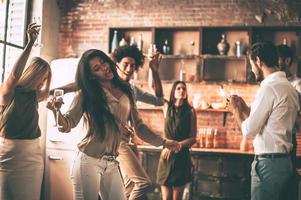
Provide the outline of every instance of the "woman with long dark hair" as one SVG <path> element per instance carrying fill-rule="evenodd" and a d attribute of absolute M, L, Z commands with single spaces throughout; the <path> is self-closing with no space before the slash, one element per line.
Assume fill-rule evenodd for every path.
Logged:
<path fill-rule="evenodd" d="M 163 200 L 181 200 L 185 184 L 191 181 L 191 163 L 189 149 L 195 142 L 196 130 L 196 117 L 195 110 L 188 104 L 187 88 L 185 82 L 181 81 L 176 81 L 173 85 L 171 90 L 169 102 L 165 104 L 164 110 L 165 118 L 165 137 L 179 142 L 181 148 L 175 152 L 168 149 L 163 149 L 160 158 L 157 173 L 157 183 L 161 185 L 162 197 Z"/>
<path fill-rule="evenodd" d="M 74 99 L 70 109 L 66 114 L 62 115 L 59 110 L 59 105 L 54 101 L 48 102 L 48 108 L 55 112 L 59 112 L 58 119 L 59 130 L 63 132 L 68 132 L 77 125 L 81 117 L 84 116 L 84 122 L 86 126 L 86 137 L 78 144 L 79 152 L 73 166 L 72 175 L 74 182 L 75 199 L 96 200 L 99 193 L 102 200 L 121 200 L 126 199 L 123 182 L 119 170 L 119 164 L 116 158 L 118 155 L 118 149 L 122 135 L 131 133 L 128 126 L 128 120 L 130 120 L 141 137 L 150 143 L 156 146 L 162 145 L 172 149 L 178 147 L 178 143 L 174 141 L 164 139 L 150 131 L 140 118 L 137 111 L 129 84 L 123 81 L 118 77 L 115 64 L 106 54 L 99 50 L 92 49 L 85 52 L 80 59 L 76 75 L 76 85 L 80 89 Z"/>
<path fill-rule="evenodd" d="M 0 87 L 0 200 L 15 200 L 19 199 L 30 200 L 39 200 L 40 196 L 44 167 L 43 157 L 40 145 L 40 141 L 41 131 L 38 124 L 39 117 L 38 112 L 38 102 L 44 100 L 48 97 L 49 89 L 51 78 L 51 70 L 49 65 L 46 61 L 39 57 L 34 57 L 31 61 L 26 69 L 24 69 L 34 43 L 39 33 L 40 26 L 35 24 L 29 24 L 27 32 L 28 38 L 28 42 L 25 48 L 16 62 L 6 81 Z"/>

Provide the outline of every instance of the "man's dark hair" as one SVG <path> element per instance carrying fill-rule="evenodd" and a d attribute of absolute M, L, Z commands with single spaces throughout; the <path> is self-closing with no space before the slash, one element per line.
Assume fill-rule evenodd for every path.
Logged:
<path fill-rule="evenodd" d="M 124 45 L 114 50 L 113 54 L 112 52 L 112 57 L 115 62 L 119 62 L 125 57 L 130 57 L 134 59 L 135 61 L 135 69 L 137 70 L 138 68 L 143 66 L 144 62 L 144 57 L 142 52 L 138 49 L 136 45 Z"/>
<path fill-rule="evenodd" d="M 249 50 L 248 53 L 249 58 L 255 61 L 256 61 L 257 56 L 267 67 L 273 67 L 278 66 L 278 55 L 276 47 L 272 42 L 260 42 L 252 45 Z"/>
<path fill-rule="evenodd" d="M 289 46 L 285 45 L 281 44 L 283 45 L 278 45 L 277 48 L 278 56 L 281 58 L 285 59 L 289 58 L 291 59 L 291 63 L 290 64 L 293 62 L 294 56 L 293 52 L 291 48 Z"/>

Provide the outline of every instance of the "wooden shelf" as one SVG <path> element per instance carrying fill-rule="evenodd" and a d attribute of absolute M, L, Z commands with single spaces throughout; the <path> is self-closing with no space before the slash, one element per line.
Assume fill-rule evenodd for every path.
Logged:
<path fill-rule="evenodd" d="M 109 27 L 109 51 L 114 31 L 118 30 L 118 42 L 123 38 L 128 42 L 132 39 L 142 35 L 143 52 L 146 53 L 151 44 L 155 44 L 159 52 L 163 53 L 163 49 L 166 49 L 165 40 L 170 48 L 169 54 L 163 55 L 159 70 L 162 80 L 172 81 L 178 79 L 182 59 L 185 60 L 186 74 L 193 75 L 198 78 L 195 80 L 215 82 L 255 83 L 252 79 L 251 67 L 247 60 L 245 55 L 248 48 L 256 42 L 264 41 L 268 40 L 277 45 L 283 43 L 283 39 L 286 38 L 288 44 L 293 50 L 297 56 L 297 61 L 293 63 L 298 70 L 298 75 L 301 76 L 301 26 L 220 26 L 218 27 L 204 26 L 184 27 Z M 221 41 L 221 35 L 225 35 L 229 48 L 228 52 L 224 55 L 220 55 L 217 46 Z M 148 67 L 144 67 L 138 71 L 138 78 L 141 80 L 148 80 Z M 236 45 L 239 40 L 240 44 L 240 57 L 236 57 Z"/>
<path fill-rule="evenodd" d="M 226 109 L 225 108 L 217 109 L 210 108 L 206 109 L 201 109 L 199 108 L 195 110 L 198 112 L 217 112 L 228 113 L 230 112 Z"/>
<path fill-rule="evenodd" d="M 236 60 L 245 60 L 246 58 L 244 55 L 239 57 L 235 56 L 231 56 L 215 55 L 206 54 L 198 56 L 203 59 L 221 59 Z"/>
<path fill-rule="evenodd" d="M 168 55 L 162 54 L 162 58 L 165 59 L 193 59 L 200 58 L 200 56 L 198 55 Z"/>

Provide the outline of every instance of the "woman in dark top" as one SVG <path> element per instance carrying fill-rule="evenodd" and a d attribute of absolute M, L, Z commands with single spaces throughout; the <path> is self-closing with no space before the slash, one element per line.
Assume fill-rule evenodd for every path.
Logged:
<path fill-rule="evenodd" d="M 189 149 L 195 142 L 196 130 L 196 117 L 195 110 L 189 105 L 188 100 L 185 82 L 177 81 L 173 84 L 169 102 L 165 104 L 164 110 L 165 120 L 165 138 L 178 141 L 181 147 L 179 151 L 175 152 L 163 148 L 160 158 L 157 174 L 157 182 L 161 185 L 162 197 L 163 200 L 175 200 L 182 199 L 182 196 L 185 184 L 191 181 L 191 163 Z"/>
<path fill-rule="evenodd" d="M 16 62 L 6 81 L 0 87 L 0 200 L 36 200 L 40 199 L 40 193 L 44 169 L 43 158 L 39 143 L 39 138 L 41 133 L 38 123 L 38 102 L 47 98 L 49 92 L 49 88 L 51 77 L 51 72 L 49 64 L 39 57 L 33 58 L 26 70 L 24 71 L 25 66 L 29 56 L 32 47 L 38 35 L 40 26 L 35 24 L 30 24 L 27 31 L 28 37 L 28 42 L 24 50 Z"/>

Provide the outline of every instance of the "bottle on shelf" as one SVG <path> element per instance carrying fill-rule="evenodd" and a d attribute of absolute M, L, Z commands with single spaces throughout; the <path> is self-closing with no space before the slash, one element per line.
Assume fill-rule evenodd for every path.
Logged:
<path fill-rule="evenodd" d="M 132 45 L 136 45 L 137 47 L 137 44 L 134 37 L 132 36 L 130 39 L 130 43 L 131 47 Z"/>
<path fill-rule="evenodd" d="M 219 148 L 220 147 L 219 142 L 218 130 L 216 129 L 214 129 L 213 138 L 213 148 Z"/>
<path fill-rule="evenodd" d="M 163 49 L 163 54 L 170 54 L 170 53 L 171 48 L 170 48 L 167 38 L 164 42 Z"/>
<path fill-rule="evenodd" d="M 195 55 L 195 41 L 190 41 L 190 45 L 191 51 L 190 49 L 191 52 L 190 53 L 191 55 Z"/>
<path fill-rule="evenodd" d="M 235 43 L 236 47 L 236 55 L 237 57 L 241 57 L 241 45 L 240 41 L 236 41 Z"/>
<path fill-rule="evenodd" d="M 111 52 L 113 52 L 117 47 L 118 49 L 118 35 L 116 34 L 118 34 L 117 30 L 115 30 L 113 36 L 111 44 Z"/>
<path fill-rule="evenodd" d="M 282 43 L 284 45 L 289 45 L 287 43 L 287 39 L 288 38 L 284 37 Z"/>
<path fill-rule="evenodd" d="M 148 87 L 151 89 L 153 89 L 154 86 L 152 72 L 150 67 L 148 70 Z M 157 49 L 155 44 L 150 44 L 150 47 L 148 49 L 148 55 L 147 55 L 149 59 L 157 52 Z"/>
<path fill-rule="evenodd" d="M 143 43 L 142 34 L 139 34 L 137 41 L 137 48 L 141 51 L 143 51 Z"/>
<path fill-rule="evenodd" d="M 181 62 L 180 71 L 180 81 L 186 81 L 186 73 L 184 60 L 182 58 Z"/>
<path fill-rule="evenodd" d="M 120 42 L 119 41 L 119 46 L 124 46 L 128 44 L 126 40 L 124 39 L 126 38 L 122 38 Z"/>
<path fill-rule="evenodd" d="M 226 39 L 226 38 L 225 34 L 222 34 L 221 36 L 222 38 L 220 42 L 218 43 L 217 48 L 220 55 L 227 55 L 229 49 L 229 45 Z"/>

